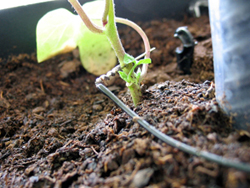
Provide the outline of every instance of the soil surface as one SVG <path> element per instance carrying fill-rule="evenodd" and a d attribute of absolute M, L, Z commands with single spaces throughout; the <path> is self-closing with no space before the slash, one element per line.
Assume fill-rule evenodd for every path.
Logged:
<path fill-rule="evenodd" d="M 75 52 L 58 56 L 40 64 L 37 63 L 35 54 L 23 54 L 2 61 L 0 65 L 0 161 L 0 187 L 105 187 L 216 187 L 250 187 L 250 175 L 236 169 L 225 167 L 185 153 L 162 142 L 139 125 L 96 88 L 94 84 L 96 77 L 86 72 L 80 64 L 76 50 Z M 175 139 L 200 149 L 242 162 L 250 163 L 250 134 L 245 131 L 232 129 L 231 119 L 226 117 L 220 110 L 214 96 L 212 53 L 209 20 L 207 16 L 199 18 L 187 18 L 181 22 L 170 20 L 156 20 L 146 23 L 139 23 L 148 36 L 152 46 L 157 48 L 152 54 L 152 63 L 144 83 L 147 88 L 144 93 L 142 102 L 134 108 L 123 82 L 119 78 L 108 88 L 113 92 L 125 103 L 139 115 L 163 133 Z M 185 75 L 178 69 L 175 54 L 175 48 L 181 45 L 181 41 L 172 36 L 178 27 L 186 25 L 198 43 L 195 48 L 194 61 L 190 75 Z M 120 33 L 122 41 L 127 52 L 135 56 L 143 52 L 143 44 L 138 34 L 128 28 L 121 28 Z"/>

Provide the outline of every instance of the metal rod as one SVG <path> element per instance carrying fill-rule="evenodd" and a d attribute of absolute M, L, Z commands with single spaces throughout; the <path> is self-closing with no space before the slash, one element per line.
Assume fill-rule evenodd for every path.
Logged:
<path fill-rule="evenodd" d="M 138 60 L 146 55 L 146 52 L 143 53 L 135 58 L 137 60 Z M 157 48 L 154 47 L 150 49 L 150 53 L 151 52 Z"/>

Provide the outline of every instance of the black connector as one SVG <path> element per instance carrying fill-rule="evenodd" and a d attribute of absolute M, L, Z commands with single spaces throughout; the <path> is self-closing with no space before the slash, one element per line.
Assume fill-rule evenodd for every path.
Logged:
<path fill-rule="evenodd" d="M 174 37 L 178 38 L 182 41 L 183 45 L 181 49 L 181 47 L 177 47 L 175 51 L 177 59 L 178 68 L 185 74 L 191 74 L 191 73 L 190 69 L 193 63 L 193 59 L 194 47 L 196 44 L 194 41 L 193 37 L 186 26 L 182 26 L 182 27 L 177 28 L 175 32 Z"/>

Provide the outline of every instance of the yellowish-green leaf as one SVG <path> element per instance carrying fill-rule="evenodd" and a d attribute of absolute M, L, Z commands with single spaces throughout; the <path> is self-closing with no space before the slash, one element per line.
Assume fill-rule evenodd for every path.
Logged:
<path fill-rule="evenodd" d="M 125 64 L 135 63 L 136 61 L 134 57 L 128 54 L 125 54 L 124 59 L 125 60 L 123 60 Z"/>
<path fill-rule="evenodd" d="M 80 54 L 80 58 L 83 66 L 87 71 L 95 75 L 99 75 L 107 73 L 110 70 L 115 66 L 117 61 L 115 53 L 112 48 L 110 43 L 107 38 L 104 34 L 97 34 L 93 33 L 86 28 L 85 27 L 81 27 L 80 31 L 85 33 L 83 35 L 79 35 L 78 41 L 78 45 Z M 97 22 L 96 20 L 95 23 Z"/>
<path fill-rule="evenodd" d="M 65 9 L 61 8 L 49 12 L 40 19 L 37 25 L 36 31 L 37 49 L 37 56 L 38 62 L 44 61 L 54 56 L 59 54 L 64 53 L 71 51 L 76 48 L 77 44 L 76 40 L 78 35 L 79 29 L 79 23 L 80 21 L 78 17 Z"/>
<path fill-rule="evenodd" d="M 122 79 L 127 82 L 128 80 L 127 81 L 127 77 L 126 73 L 122 72 L 123 71 L 118 71 L 119 74 Z"/>

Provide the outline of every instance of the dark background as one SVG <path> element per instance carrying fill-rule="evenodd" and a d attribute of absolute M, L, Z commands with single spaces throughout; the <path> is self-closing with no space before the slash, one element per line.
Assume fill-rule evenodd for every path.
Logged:
<path fill-rule="evenodd" d="M 49 11 L 54 9 L 61 8 L 65 8 L 73 12 L 73 9 L 67 0 L 58 0 L 60 1 L 55 1 L 24 6 L 13 8 L 8 9 L 0 10 L 0 58 L 5 58 L 12 54 L 26 53 L 30 53 L 35 52 L 36 48 L 36 25 L 39 19 L 45 14 Z M 148 20 L 164 18 L 181 20 L 187 13 L 189 4 L 192 0 L 115 0 L 116 16 L 121 17 L 127 18 L 133 21 L 146 21 Z M 80 3 L 82 4 L 90 0 L 80 0 Z"/>

